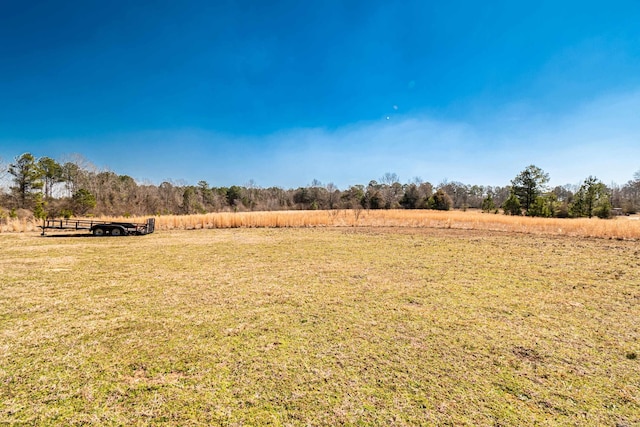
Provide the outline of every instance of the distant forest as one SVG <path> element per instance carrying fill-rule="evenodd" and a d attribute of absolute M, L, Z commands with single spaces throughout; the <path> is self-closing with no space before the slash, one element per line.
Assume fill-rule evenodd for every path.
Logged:
<path fill-rule="evenodd" d="M 590 175 L 579 185 L 548 187 L 549 175 L 535 165 L 528 166 L 503 187 L 444 181 L 436 185 L 416 179 L 403 185 L 396 173 L 388 173 L 376 180 L 342 189 L 331 183 L 325 184 L 315 181 L 304 187 L 285 189 L 277 187 L 262 188 L 252 183 L 227 187 L 212 187 L 203 179 L 196 186 L 163 181 L 160 185 L 140 183 L 130 176 L 99 169 L 80 156 L 70 161 L 60 162 L 48 157 L 36 157 L 28 152 L 15 158 L 12 162 L 0 161 L 0 219 L 35 217 L 131 216 L 185 214 L 230 211 L 316 210 L 349 209 L 481 209 L 486 212 L 546 217 L 593 217 L 607 218 L 621 214 L 635 214 L 640 207 L 640 170 L 625 184 L 608 186 Z"/>

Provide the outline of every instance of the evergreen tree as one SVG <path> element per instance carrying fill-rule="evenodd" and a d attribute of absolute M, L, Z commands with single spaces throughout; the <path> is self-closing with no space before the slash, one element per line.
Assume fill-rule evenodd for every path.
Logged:
<path fill-rule="evenodd" d="M 51 198 L 53 186 L 58 182 L 62 182 L 63 176 L 63 168 L 58 162 L 48 157 L 43 157 L 38 160 L 37 164 L 43 180 L 45 201 Z"/>
<path fill-rule="evenodd" d="M 408 209 L 415 209 L 418 207 L 418 203 L 420 199 L 420 195 L 416 184 L 409 184 L 405 189 L 403 196 L 399 203 L 403 208 Z"/>
<path fill-rule="evenodd" d="M 553 197 L 549 196 L 538 196 L 532 205 L 527 212 L 527 216 L 542 217 L 552 217 L 554 214 Z"/>
<path fill-rule="evenodd" d="M 43 219 L 47 216 L 45 208 L 46 206 L 46 201 L 43 200 L 42 193 L 36 193 L 34 196 L 34 208 L 33 213 L 35 218 L 38 219 Z"/>
<path fill-rule="evenodd" d="M 522 213 L 520 202 L 519 198 L 512 191 L 510 195 L 505 201 L 502 206 L 504 211 L 505 215 L 521 215 Z"/>
<path fill-rule="evenodd" d="M 482 205 L 482 211 L 485 212 L 492 212 L 496 210 L 496 206 L 492 196 L 490 192 L 484 200 L 483 198 Z"/>
<path fill-rule="evenodd" d="M 15 186 L 10 188 L 16 197 L 18 208 L 28 208 L 32 207 L 33 198 L 35 190 L 41 189 L 43 185 L 42 178 L 42 174 L 33 155 L 26 153 L 15 158 L 15 163 L 10 165 L 8 171 L 14 177 L 13 179 Z"/>
<path fill-rule="evenodd" d="M 597 216 L 601 218 L 610 218 L 612 209 L 609 195 L 605 185 L 594 177 L 588 176 L 574 196 L 573 201 L 569 209 L 571 216 L 576 217 L 590 217 Z"/>
<path fill-rule="evenodd" d="M 521 208 L 527 213 L 538 197 L 544 192 L 546 183 L 549 181 L 549 175 L 536 166 L 530 165 L 511 181 L 513 194 L 518 198 Z"/>
<path fill-rule="evenodd" d="M 72 207 L 73 213 L 81 216 L 86 215 L 88 211 L 96 207 L 97 202 L 95 197 L 92 193 L 85 189 L 79 189 L 73 194 L 72 199 Z"/>
<path fill-rule="evenodd" d="M 442 189 L 438 189 L 429 199 L 427 205 L 429 209 L 444 210 L 450 210 L 453 204 L 452 200 L 448 194 Z"/>
<path fill-rule="evenodd" d="M 183 194 L 183 198 L 182 209 L 185 214 L 191 214 L 199 210 L 199 207 L 197 201 L 197 193 L 195 187 L 189 186 L 184 189 Z"/>

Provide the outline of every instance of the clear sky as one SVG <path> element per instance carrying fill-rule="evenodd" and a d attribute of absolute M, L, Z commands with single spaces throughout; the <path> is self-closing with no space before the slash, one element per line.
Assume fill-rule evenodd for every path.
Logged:
<path fill-rule="evenodd" d="M 299 187 L 316 179 L 342 188 L 380 178 L 386 172 L 396 173 L 404 183 L 416 177 L 436 184 L 444 180 L 486 185 L 505 185 L 530 163 L 550 173 L 552 185 L 577 184 L 591 174 L 606 182 L 626 183 L 640 167 L 640 1 L 626 1 L 382 1 L 376 0 L 332 1 L 188 1 L 0 0 L 0 157 L 6 162 L 25 152 L 62 160 L 77 152 L 97 166 L 157 184 L 165 180 L 190 183 L 206 180 L 212 186 L 244 185 L 252 180 L 259 186 Z"/>

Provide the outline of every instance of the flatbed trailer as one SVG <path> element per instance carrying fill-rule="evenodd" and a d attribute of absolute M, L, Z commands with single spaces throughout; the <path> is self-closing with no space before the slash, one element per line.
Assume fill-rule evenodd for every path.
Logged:
<path fill-rule="evenodd" d="M 155 228 L 155 218 L 148 218 L 146 223 L 120 222 L 95 220 L 91 219 L 43 219 L 42 232 L 43 237 L 47 229 L 64 230 L 87 230 L 95 236 L 114 236 L 137 235 L 144 235 L 153 233 Z"/>

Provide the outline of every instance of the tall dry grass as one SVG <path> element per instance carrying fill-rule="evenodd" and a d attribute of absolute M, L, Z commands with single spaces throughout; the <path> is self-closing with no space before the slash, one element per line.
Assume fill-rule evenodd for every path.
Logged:
<path fill-rule="evenodd" d="M 618 217 L 607 220 L 595 218 L 566 219 L 550 218 L 535 218 L 482 213 L 477 211 L 382 210 L 335 210 L 331 211 L 287 211 L 220 213 L 156 216 L 156 230 L 211 229 L 219 228 L 308 227 L 390 227 L 445 228 L 512 232 L 545 235 L 561 235 L 615 239 L 636 240 L 640 239 L 640 220 L 636 217 Z M 27 232 L 39 230 L 39 221 L 17 220 L 6 220 L 0 227 L 0 232 Z M 147 217 L 117 218 L 99 218 L 105 220 L 115 220 L 133 222 L 145 222 Z"/>
<path fill-rule="evenodd" d="M 37 228 L 38 224 L 35 223 L 33 219 L 22 218 L 20 219 L 13 219 L 4 217 L 6 218 L 0 218 L 0 233 L 5 232 L 24 232 L 33 231 Z"/>

